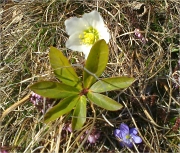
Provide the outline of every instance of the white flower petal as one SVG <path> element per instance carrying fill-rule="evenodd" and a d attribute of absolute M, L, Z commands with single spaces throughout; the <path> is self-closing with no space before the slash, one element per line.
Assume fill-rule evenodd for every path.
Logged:
<path fill-rule="evenodd" d="M 108 43 L 110 39 L 110 35 L 107 28 L 105 27 L 101 27 L 100 29 L 96 29 L 99 31 L 99 39 L 103 39 L 107 42 L 105 43 Z"/>
<path fill-rule="evenodd" d="M 73 51 L 77 51 L 77 49 L 73 47 L 79 46 L 83 46 L 80 44 L 80 39 L 78 37 L 79 33 L 75 33 L 73 34 L 72 34 L 66 42 L 66 47 L 73 50 Z M 78 51 L 82 51 L 81 47 L 80 49 L 79 47 L 80 50 Z"/>
<path fill-rule="evenodd" d="M 101 17 L 100 13 L 95 10 L 89 13 L 85 13 L 82 17 L 82 19 L 86 21 L 89 25 L 95 28 L 101 27 L 101 29 L 103 25 L 104 27 L 104 22 L 102 17 Z"/>
<path fill-rule="evenodd" d="M 100 13 L 94 10 L 95 11 L 89 12 L 91 13 L 86 13 L 83 15 L 83 19 L 87 21 L 85 22 L 88 22 L 93 28 L 97 29 L 97 30 L 99 33 L 99 39 L 104 39 L 106 42 L 107 43 L 109 42 L 110 36 L 110 35 L 107 28 L 105 26 L 103 19 L 100 14 Z"/>
<path fill-rule="evenodd" d="M 99 36 L 99 39 L 104 39 L 108 44 L 110 37 L 110 33 L 109 35 L 108 29 L 105 25 L 103 19 L 100 14 L 100 13 L 94 10 L 95 11 L 93 11 L 89 13 L 85 13 L 82 17 L 82 18 L 73 17 L 65 21 L 66 31 L 69 36 L 70 36 L 66 43 L 66 47 L 74 51 L 84 52 L 86 60 L 88 56 L 91 48 L 93 44 L 89 45 L 85 44 L 82 44 L 82 40 L 80 40 L 79 36 L 83 34 L 84 31 L 90 28 L 94 28 L 98 32 Z M 85 42 L 83 39 L 83 43 Z"/>
<path fill-rule="evenodd" d="M 92 46 L 85 46 L 84 44 L 84 49 L 83 53 L 85 54 L 85 58 L 86 60 L 88 56 Z"/>
<path fill-rule="evenodd" d="M 67 41 L 66 42 L 66 47 L 74 51 L 75 51 L 83 52 L 85 55 L 86 60 L 87 58 L 89 53 L 92 46 L 88 45 L 90 46 L 80 44 L 80 39 L 78 38 L 79 34 L 80 33 L 76 33 L 72 35 L 71 35 Z"/>
<path fill-rule="evenodd" d="M 87 28 L 87 26 L 88 26 L 86 21 L 81 18 L 73 17 L 71 18 L 66 20 L 65 23 L 66 31 L 68 35 L 71 35 L 75 33 L 76 32 L 81 32 Z"/>

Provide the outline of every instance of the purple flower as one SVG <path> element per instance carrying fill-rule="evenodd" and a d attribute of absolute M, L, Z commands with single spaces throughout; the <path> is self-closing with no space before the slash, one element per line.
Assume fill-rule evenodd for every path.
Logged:
<path fill-rule="evenodd" d="M 95 144 L 100 138 L 101 135 L 99 130 L 96 130 L 98 129 L 94 127 L 89 135 L 87 139 L 87 143 L 91 144 Z M 86 136 L 89 132 L 89 130 L 85 130 L 87 131 L 81 136 L 81 140 L 82 140 L 85 138 L 85 134 Z"/>
<path fill-rule="evenodd" d="M 71 133 L 72 133 L 72 125 L 69 123 L 65 124 L 65 126 L 63 128 L 63 130 L 67 131 Z"/>
<path fill-rule="evenodd" d="M 136 38 L 137 36 L 144 44 L 149 40 L 147 38 L 143 38 L 145 37 L 141 34 L 139 29 L 135 29 L 134 31 L 135 33 Z"/>
<path fill-rule="evenodd" d="M 9 151 L 8 151 L 6 146 L 0 146 L 0 153 L 9 153 Z"/>
<path fill-rule="evenodd" d="M 136 128 L 133 128 L 129 129 L 129 128 L 126 124 L 122 123 L 121 124 L 119 128 L 120 129 L 115 129 L 114 131 L 114 135 L 121 141 L 120 144 L 122 147 L 126 146 L 130 148 L 134 147 L 133 146 L 133 143 L 131 142 L 137 143 L 137 144 L 142 142 L 142 139 L 138 136 L 137 135 L 138 132 Z"/>
<path fill-rule="evenodd" d="M 33 92 L 31 95 L 30 100 L 34 105 L 39 105 L 39 103 L 43 103 L 43 97 Z"/>
<path fill-rule="evenodd" d="M 100 137 L 100 132 L 96 129 L 94 128 L 91 132 L 91 133 L 88 137 L 88 142 L 91 144 L 95 144 L 98 140 Z M 89 132 L 87 129 L 86 134 Z"/>
<path fill-rule="evenodd" d="M 37 107 L 37 109 L 41 111 L 43 113 L 45 113 L 46 110 L 52 107 L 52 103 L 53 99 L 51 99 L 43 97 L 33 92 L 30 97 L 30 101 L 33 105 Z M 45 98 L 46 101 L 45 106 L 45 111 L 44 109 L 44 105 L 43 107 L 44 102 L 44 98 Z"/>

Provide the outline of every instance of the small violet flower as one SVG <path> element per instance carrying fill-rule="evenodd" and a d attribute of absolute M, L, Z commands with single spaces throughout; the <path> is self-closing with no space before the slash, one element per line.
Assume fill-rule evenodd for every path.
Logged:
<path fill-rule="evenodd" d="M 93 128 L 87 139 L 87 143 L 91 144 L 95 144 L 100 138 L 101 134 L 99 133 L 102 133 L 98 130 L 96 129 L 98 128 Z M 85 138 L 85 134 L 86 136 L 89 132 L 89 130 L 85 130 L 87 131 L 81 136 L 81 140 L 82 140 Z"/>
<path fill-rule="evenodd" d="M 44 97 L 41 96 L 33 92 L 30 97 L 30 102 L 35 106 L 37 106 L 35 107 L 43 113 L 45 113 L 46 110 L 50 108 L 51 106 L 52 108 L 52 100 L 54 99 L 45 98 L 46 101 L 45 110 L 44 109 L 44 105 L 43 107 L 44 99 L 43 101 Z"/>
<path fill-rule="evenodd" d="M 67 131 L 71 133 L 72 133 L 72 125 L 69 123 L 65 124 L 65 126 L 63 128 L 63 130 Z"/>
<path fill-rule="evenodd" d="M 108 29 L 105 25 L 103 19 L 99 13 L 99 12 L 95 11 L 95 10 L 89 13 L 85 13 L 82 17 L 83 18 L 71 17 L 71 18 L 66 20 L 65 23 L 65 28 L 68 35 L 70 36 L 66 43 L 66 47 L 74 51 L 76 51 L 83 52 L 85 55 L 86 60 L 93 44 L 98 40 L 103 39 L 108 43 L 110 38 L 110 33 L 109 35 Z"/>
<path fill-rule="evenodd" d="M 9 150 L 7 148 L 9 147 L 4 146 L 0 146 L 0 153 L 9 153 Z"/>
<path fill-rule="evenodd" d="M 147 38 L 143 38 L 145 37 L 140 33 L 139 29 L 135 29 L 134 32 L 136 37 L 138 37 L 144 44 L 149 40 Z"/>
<path fill-rule="evenodd" d="M 61 133 L 63 138 L 64 138 L 68 135 L 66 134 L 72 133 L 72 128 L 71 123 L 66 123 L 63 128 Z"/>
<path fill-rule="evenodd" d="M 95 144 L 98 140 L 100 137 L 100 133 L 97 129 L 93 129 L 91 133 L 88 137 L 88 142 L 91 144 Z M 86 133 L 87 135 L 89 131 L 87 129 Z"/>
<path fill-rule="evenodd" d="M 43 97 L 33 92 L 30 97 L 30 100 L 34 105 L 38 105 L 39 103 L 43 103 Z"/>
<path fill-rule="evenodd" d="M 0 150 L 0 153 L 8 153 L 8 151 L 4 150 Z"/>
<path fill-rule="evenodd" d="M 142 139 L 138 136 L 137 135 L 138 132 L 136 128 L 133 128 L 129 129 L 129 128 L 126 124 L 122 123 L 121 124 L 119 128 L 120 129 L 116 129 L 114 130 L 114 134 L 119 140 L 120 138 L 120 144 L 122 147 L 126 146 L 130 148 L 132 148 L 133 147 L 133 143 L 136 143 L 137 144 L 142 142 Z"/>

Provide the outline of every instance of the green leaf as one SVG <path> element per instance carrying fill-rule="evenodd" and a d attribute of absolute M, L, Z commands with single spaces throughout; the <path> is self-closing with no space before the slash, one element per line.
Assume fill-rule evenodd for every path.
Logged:
<path fill-rule="evenodd" d="M 83 96 L 80 96 L 73 114 L 72 125 L 72 129 L 74 130 L 78 130 L 82 127 L 86 120 L 86 98 L 83 94 Z"/>
<path fill-rule="evenodd" d="M 133 83 L 134 79 L 135 78 L 127 77 L 115 77 L 111 78 L 106 78 L 98 81 L 94 84 L 91 86 L 90 91 L 101 93 L 102 92 L 110 91 L 120 89 L 126 88 L 128 87 Z"/>
<path fill-rule="evenodd" d="M 82 88 L 80 81 L 80 80 L 77 75 L 74 69 L 70 64 L 68 60 L 63 54 L 61 51 L 54 47 L 50 47 L 50 51 L 49 56 L 52 69 L 53 67 L 54 73 L 60 81 L 61 81 L 65 84 L 76 87 L 81 90 Z"/>
<path fill-rule="evenodd" d="M 93 45 L 91 49 L 88 57 L 86 63 L 83 73 L 83 80 L 84 86 L 85 88 L 89 88 L 96 80 L 96 78 L 91 74 L 93 74 L 97 77 L 99 77 L 103 72 L 106 67 L 108 60 L 109 51 L 108 46 L 104 40 L 99 40 Z"/>
<path fill-rule="evenodd" d="M 119 103 L 108 97 L 104 95 L 98 93 L 88 92 L 87 96 L 90 101 L 91 101 L 98 106 L 107 110 L 114 111 L 121 109 L 123 106 Z"/>
<path fill-rule="evenodd" d="M 41 81 L 43 82 L 38 82 L 34 84 L 31 86 L 30 87 L 31 90 L 40 95 L 44 97 L 52 98 L 56 98 L 55 99 L 68 97 L 73 95 L 77 95 L 79 94 L 79 90 L 74 87 L 66 85 L 66 84 L 56 82 L 46 81 Z"/>
<path fill-rule="evenodd" d="M 46 113 L 44 118 L 44 122 L 47 123 L 54 120 L 63 115 L 71 111 L 77 103 L 79 99 L 79 96 L 77 95 L 75 96 L 68 97 L 62 100 L 56 105 L 52 108 Z"/>

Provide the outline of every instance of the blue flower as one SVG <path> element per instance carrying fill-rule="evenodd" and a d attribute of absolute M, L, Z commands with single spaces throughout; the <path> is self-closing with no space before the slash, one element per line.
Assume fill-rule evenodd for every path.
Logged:
<path fill-rule="evenodd" d="M 114 134 L 119 140 L 120 138 L 120 144 L 122 147 L 126 146 L 130 148 L 134 147 L 133 146 L 133 143 L 137 144 L 142 142 L 142 139 L 138 136 L 137 135 L 138 132 L 136 128 L 133 128 L 129 129 L 129 128 L 126 124 L 122 123 L 121 124 L 119 128 L 120 129 L 116 129 L 114 130 Z"/>

